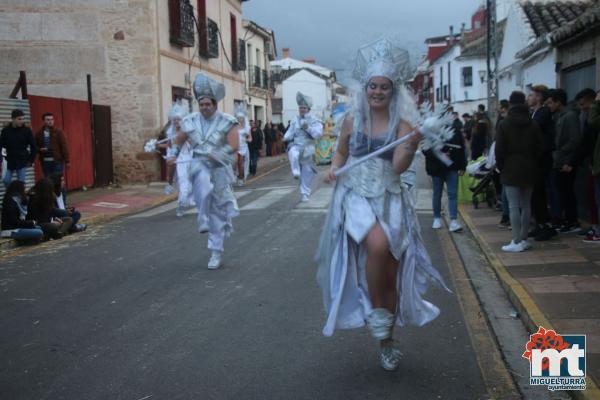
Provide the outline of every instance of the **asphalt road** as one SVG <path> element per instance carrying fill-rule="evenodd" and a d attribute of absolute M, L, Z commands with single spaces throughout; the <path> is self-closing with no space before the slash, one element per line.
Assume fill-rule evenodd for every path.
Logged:
<path fill-rule="evenodd" d="M 427 296 L 443 310 L 439 318 L 423 328 L 405 328 L 396 330 L 404 355 L 398 372 L 385 372 L 378 366 L 377 346 L 365 329 L 338 332 L 330 339 L 321 334 L 325 316 L 315 276 L 316 268 L 313 259 L 325 213 L 329 190 L 320 181 L 310 203 L 302 205 L 295 181 L 285 167 L 238 191 L 242 214 L 234 220 L 235 232 L 226 244 L 223 267 L 215 271 L 207 270 L 206 235 L 197 234 L 193 212 L 177 219 L 171 205 L 91 229 L 86 233 L 38 247 L 27 253 L 0 260 L 0 399 L 422 399 L 488 399 L 488 395 L 456 294 L 432 288 Z M 439 267 L 451 288 L 455 288 L 438 235 L 430 230 L 431 216 L 422 214 L 423 234 L 435 265 Z"/>

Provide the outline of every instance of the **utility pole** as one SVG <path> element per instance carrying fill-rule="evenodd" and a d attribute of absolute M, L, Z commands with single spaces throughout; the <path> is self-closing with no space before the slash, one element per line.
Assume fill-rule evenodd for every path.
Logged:
<path fill-rule="evenodd" d="M 498 46 L 497 40 L 496 5 L 496 0 L 486 0 L 486 36 L 487 70 L 487 85 L 488 107 L 488 111 L 490 118 L 494 119 L 496 113 L 498 101 L 498 77 L 497 73 L 498 59 L 498 54 L 497 50 Z"/>

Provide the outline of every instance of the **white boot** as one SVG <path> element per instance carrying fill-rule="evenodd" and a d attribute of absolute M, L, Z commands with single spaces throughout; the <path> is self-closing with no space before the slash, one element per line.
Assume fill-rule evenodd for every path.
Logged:
<path fill-rule="evenodd" d="M 373 337 L 378 340 L 382 340 L 387 339 L 391 337 L 391 330 L 393 325 L 394 319 L 394 315 L 384 308 L 375 308 L 367 318 L 367 325 Z"/>
<path fill-rule="evenodd" d="M 208 263 L 208 269 L 213 270 L 218 269 L 221 265 L 221 254 L 223 254 L 219 251 L 213 251 L 210 259 Z"/>

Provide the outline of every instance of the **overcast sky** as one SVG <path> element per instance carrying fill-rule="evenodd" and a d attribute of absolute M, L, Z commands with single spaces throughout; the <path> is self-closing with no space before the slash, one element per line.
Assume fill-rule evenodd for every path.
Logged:
<path fill-rule="evenodd" d="M 251 0 L 243 4 L 243 17 L 275 31 L 278 55 L 281 58 L 281 47 L 291 47 L 291 57 L 298 59 L 309 57 L 315 57 L 318 64 L 337 70 L 339 78 L 352 69 L 351 61 L 358 47 L 383 35 L 391 36 L 398 39 L 401 45 L 411 52 L 411 58 L 417 58 L 424 50 L 424 39 L 431 36 L 443 35 L 449 32 L 449 26 L 454 25 L 455 32 L 459 32 L 462 21 L 466 23 L 468 29 L 471 16 L 483 2 L 483 0 Z"/>

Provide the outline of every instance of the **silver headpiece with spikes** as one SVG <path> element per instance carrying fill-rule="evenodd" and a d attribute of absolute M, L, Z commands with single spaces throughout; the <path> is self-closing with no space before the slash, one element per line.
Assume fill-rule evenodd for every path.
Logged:
<path fill-rule="evenodd" d="M 313 103 L 312 98 L 300 92 L 297 92 L 296 100 L 299 107 L 303 106 L 308 108 L 312 108 Z"/>
<path fill-rule="evenodd" d="M 193 87 L 195 98 L 198 100 L 207 97 L 216 101 L 217 102 L 221 101 L 225 96 L 225 86 L 204 74 L 205 73 L 200 72 L 196 76 Z"/>
<path fill-rule="evenodd" d="M 189 114 L 189 104 L 187 99 L 178 99 L 173 105 L 169 112 L 168 116 L 169 122 L 176 118 L 182 119 Z"/>
<path fill-rule="evenodd" d="M 376 76 L 384 77 L 396 84 L 403 82 L 409 77 L 410 71 L 410 59 L 407 51 L 396 46 L 387 38 L 383 38 L 359 48 L 353 73 L 353 78 L 364 85 L 368 83 L 370 79 Z"/>
<path fill-rule="evenodd" d="M 236 118 L 238 118 L 242 117 L 246 118 L 247 116 L 246 104 L 242 102 L 240 103 L 236 103 L 234 107 L 234 113 Z"/>

